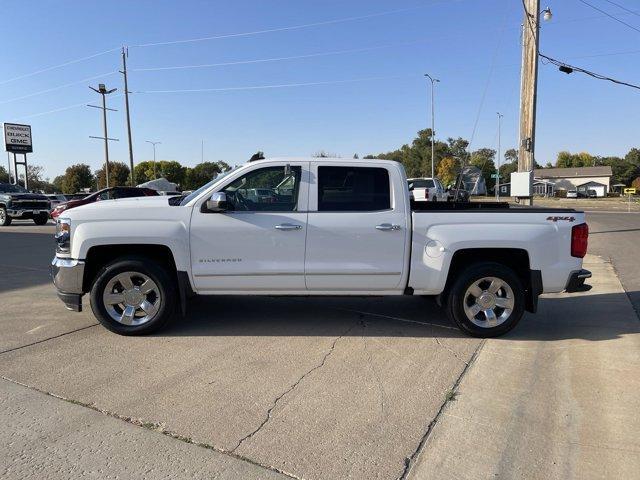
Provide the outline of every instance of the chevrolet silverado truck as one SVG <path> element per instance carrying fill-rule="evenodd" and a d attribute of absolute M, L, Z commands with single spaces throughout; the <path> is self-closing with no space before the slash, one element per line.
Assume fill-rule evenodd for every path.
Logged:
<path fill-rule="evenodd" d="M 38 225 L 45 225 L 49 219 L 50 201 L 45 195 L 28 192 L 23 186 L 6 183 L 0 183 L 0 226 L 6 226 L 10 225 L 13 219 L 31 219 Z"/>
<path fill-rule="evenodd" d="M 504 334 L 516 325 L 525 311 L 535 312 L 541 292 L 578 291 L 591 274 L 581 267 L 587 248 L 588 229 L 583 213 L 570 209 L 527 208 L 485 203 L 411 202 L 404 167 L 395 161 L 301 158 L 277 159 L 256 160 L 230 171 L 184 197 L 147 197 L 110 200 L 85 205 L 63 213 L 56 221 L 56 255 L 51 264 L 51 274 L 61 300 L 70 310 L 81 311 L 83 295 L 88 294 L 94 315 L 107 329 L 127 336 L 157 331 L 181 311 L 184 316 L 190 295 L 331 295 L 374 296 L 401 295 L 435 296 L 452 322 L 468 334 L 485 338 Z M 269 195 L 251 195 L 257 190 L 269 191 Z"/>

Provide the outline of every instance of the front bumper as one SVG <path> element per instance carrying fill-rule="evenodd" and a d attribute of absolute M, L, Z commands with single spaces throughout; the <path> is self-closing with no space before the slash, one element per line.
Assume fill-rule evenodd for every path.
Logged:
<path fill-rule="evenodd" d="M 566 286 L 565 291 L 569 293 L 584 291 L 588 290 L 592 287 L 589 285 L 585 285 L 585 279 L 591 278 L 592 274 L 589 270 L 582 269 L 581 270 L 573 271 L 570 276 Z"/>
<path fill-rule="evenodd" d="M 79 312 L 82 311 L 83 282 L 85 263 L 83 260 L 68 259 L 66 258 L 54 257 L 51 263 L 50 271 L 53 282 L 58 291 L 58 296 L 63 302 L 68 309 Z"/>

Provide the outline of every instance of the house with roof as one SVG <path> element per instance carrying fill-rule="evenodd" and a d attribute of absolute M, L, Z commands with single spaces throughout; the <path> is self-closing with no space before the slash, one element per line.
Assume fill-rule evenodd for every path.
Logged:
<path fill-rule="evenodd" d="M 610 166 L 598 166 L 592 167 L 553 168 L 534 169 L 534 179 L 532 187 L 534 196 L 555 196 L 558 191 L 562 191 L 575 190 L 587 197 L 588 190 L 594 190 L 597 197 L 605 197 L 611 189 L 612 170 Z M 510 196 L 510 183 L 501 183 L 499 189 L 501 196 Z"/>
<path fill-rule="evenodd" d="M 555 191 L 564 190 L 576 190 L 580 193 L 586 194 L 589 190 L 595 191 L 597 197 L 603 197 L 607 195 L 611 188 L 612 170 L 610 166 L 596 166 L 592 167 L 549 168 L 534 170 L 534 179 L 541 181 L 550 182 L 554 184 Z"/>

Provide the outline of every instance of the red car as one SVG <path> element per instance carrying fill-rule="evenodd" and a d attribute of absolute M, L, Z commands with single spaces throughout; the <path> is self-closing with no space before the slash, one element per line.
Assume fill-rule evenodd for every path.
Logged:
<path fill-rule="evenodd" d="M 157 196 L 159 195 L 157 191 L 149 188 L 129 187 L 112 187 L 98 191 L 83 198 L 62 203 L 56 206 L 50 213 L 52 218 L 55 219 L 63 212 L 69 209 L 90 203 L 102 200 L 107 200 L 123 198 L 150 196 Z"/>

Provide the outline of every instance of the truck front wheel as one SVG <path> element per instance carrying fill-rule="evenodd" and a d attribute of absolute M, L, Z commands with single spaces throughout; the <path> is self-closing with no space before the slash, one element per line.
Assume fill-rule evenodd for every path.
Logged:
<path fill-rule="evenodd" d="M 460 273 L 450 289 L 446 306 L 447 315 L 461 330 L 471 335 L 484 338 L 500 336 L 515 327 L 523 315 L 525 299 L 522 283 L 514 271 L 502 264 L 491 262 L 485 262 L 472 265 Z"/>
<path fill-rule="evenodd" d="M 47 224 L 49 218 L 47 213 L 42 213 L 35 216 L 34 216 L 33 220 L 36 225 L 43 225 Z"/>
<path fill-rule="evenodd" d="M 166 270 L 149 260 L 133 258 L 117 260 L 103 268 L 98 274 L 91 290 L 90 299 L 92 311 L 102 325 L 113 332 L 123 335 L 140 335 L 152 333 L 164 327 L 174 315 L 176 300 L 175 284 Z"/>
<path fill-rule="evenodd" d="M 12 220 L 11 218 L 8 214 L 5 207 L 1 206 L 0 207 L 0 226 L 8 226 L 10 225 Z"/>

